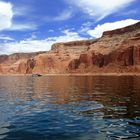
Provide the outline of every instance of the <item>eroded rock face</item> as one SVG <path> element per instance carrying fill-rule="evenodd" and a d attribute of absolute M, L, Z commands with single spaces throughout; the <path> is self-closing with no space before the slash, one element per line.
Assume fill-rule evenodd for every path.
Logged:
<path fill-rule="evenodd" d="M 138 23 L 136 24 L 131 26 L 125 27 L 127 28 L 118 29 L 113 31 L 109 31 L 104 33 L 102 38 L 98 39 L 99 40 L 95 43 L 90 45 L 90 50 L 89 50 L 83 54 L 82 53 L 77 61 L 78 62 L 79 62 L 77 66 L 72 68 L 77 68 L 74 70 L 80 72 L 80 66 L 81 64 L 85 64 L 85 72 L 86 70 L 86 69 L 90 71 L 88 72 L 93 72 L 95 71 L 95 67 L 100 69 L 97 70 L 100 72 L 105 69 L 108 69 L 109 72 L 113 71 L 114 72 L 115 67 L 121 68 L 120 69 L 120 71 L 129 67 L 137 67 L 139 66 L 136 66 L 140 64 L 140 23 Z"/>
<path fill-rule="evenodd" d="M 3 70 L 1 64 L 0 67 L 0 74 L 3 74 Z"/>
<path fill-rule="evenodd" d="M 0 55 L 0 74 L 26 74 L 39 73 L 43 74 L 56 73 L 89 73 L 116 72 L 120 73 L 125 72 L 140 72 L 140 21 L 139 23 L 124 28 L 111 31 L 105 32 L 101 38 L 94 40 L 80 41 L 76 41 L 64 43 L 57 43 L 53 45 L 51 50 L 48 52 L 28 53 L 30 54 L 22 53 L 10 55 Z"/>
<path fill-rule="evenodd" d="M 134 65 L 140 65 L 140 45 L 137 46 L 133 48 L 135 49 L 133 51 L 135 55 L 133 57 L 133 61 Z"/>
<path fill-rule="evenodd" d="M 90 66 L 94 66 L 94 65 L 100 68 L 108 66 L 110 64 L 114 64 L 120 66 L 126 67 L 127 66 L 132 66 L 139 65 L 140 63 L 140 57 L 139 53 L 140 53 L 138 47 L 132 46 L 129 47 L 124 49 L 119 49 L 115 51 L 108 54 L 103 54 L 99 53 L 97 54 L 93 53 L 89 55 L 88 54 L 90 53 L 82 54 L 81 55 L 76 61 L 78 63 L 75 63 L 76 66 L 74 67 L 70 67 L 77 70 L 80 65 L 80 64 L 84 63 L 86 66 L 86 67 Z"/>
<path fill-rule="evenodd" d="M 86 40 L 88 41 L 84 40 L 82 41 L 76 41 L 64 43 L 57 43 L 53 45 L 52 46 L 52 51 L 55 52 L 71 53 L 80 53 L 84 52 L 88 50 L 90 45 L 95 43 L 97 41 L 95 40 Z"/>
<path fill-rule="evenodd" d="M 131 46 L 129 48 L 122 50 L 117 51 L 112 53 L 111 56 L 112 63 L 116 63 L 117 65 L 126 66 L 134 65 L 134 62 L 133 57 L 135 56 L 134 52 L 134 48 L 135 47 Z"/>
<path fill-rule="evenodd" d="M 69 64 L 68 66 L 69 70 L 74 70 L 78 68 L 80 64 L 80 63 L 79 59 L 73 59 Z"/>
<path fill-rule="evenodd" d="M 27 72 L 27 60 L 24 60 L 20 61 L 20 62 L 17 68 L 17 73 L 26 74 Z"/>
<path fill-rule="evenodd" d="M 28 60 L 27 61 L 27 67 L 26 72 L 27 74 L 31 74 L 36 64 L 36 61 L 34 59 L 30 59 Z"/>

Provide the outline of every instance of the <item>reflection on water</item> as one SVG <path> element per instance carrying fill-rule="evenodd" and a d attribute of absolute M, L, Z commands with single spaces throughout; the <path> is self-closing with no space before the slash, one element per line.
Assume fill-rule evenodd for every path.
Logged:
<path fill-rule="evenodd" d="M 0 77 L 0 139 L 29 140 L 76 140 L 102 140 L 127 139 L 131 139 L 135 140 L 140 139 L 140 77 L 93 77 L 89 76 L 81 77 L 59 77 L 57 76 L 55 77 Z"/>

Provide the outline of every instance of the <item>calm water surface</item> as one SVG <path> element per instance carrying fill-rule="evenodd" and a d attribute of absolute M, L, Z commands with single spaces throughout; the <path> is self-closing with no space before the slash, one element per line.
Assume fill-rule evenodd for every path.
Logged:
<path fill-rule="evenodd" d="M 0 140 L 43 140 L 108 140 L 125 139 L 140 140 L 140 77 L 85 77 L 63 77 L 65 76 L 59 77 L 50 77 L 0 77 Z"/>

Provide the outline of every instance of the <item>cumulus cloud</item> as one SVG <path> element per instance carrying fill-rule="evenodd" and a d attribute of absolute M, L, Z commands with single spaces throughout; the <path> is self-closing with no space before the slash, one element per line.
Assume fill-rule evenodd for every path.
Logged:
<path fill-rule="evenodd" d="M 56 37 L 50 37 L 43 40 L 39 40 L 32 38 L 33 37 L 17 42 L 13 42 L 1 44 L 0 51 L 1 49 L 1 54 L 8 54 L 22 52 L 34 52 L 43 51 L 47 51 L 51 49 L 51 45 L 57 42 L 64 42 L 78 40 L 82 40 L 87 38 L 85 38 L 80 36 L 78 33 L 69 31 L 70 30 L 66 30 L 62 31 L 63 35 Z"/>
<path fill-rule="evenodd" d="M 131 25 L 132 24 L 134 24 L 140 21 L 138 20 L 131 19 L 128 19 L 119 21 L 113 22 L 111 22 L 105 23 L 101 25 L 98 25 L 93 29 L 88 30 L 87 33 L 91 36 L 96 38 L 101 37 L 103 32 L 106 31 L 112 30 L 120 28 Z"/>
<path fill-rule="evenodd" d="M 17 30 L 21 31 L 28 30 L 33 30 L 37 28 L 37 25 L 36 25 L 32 23 L 21 23 L 23 24 L 19 23 L 13 23 L 13 17 L 17 15 L 16 11 L 17 13 L 17 11 L 12 4 L 8 2 L 0 1 L 0 30 Z M 23 12 L 22 13 L 23 15 Z"/>
<path fill-rule="evenodd" d="M 12 4 L 10 3 L 5 2 L 1 1 L 0 2 L 0 30 L 3 30 L 8 28 L 11 27 L 12 23 L 13 12 L 12 8 Z"/>
<path fill-rule="evenodd" d="M 116 12 L 120 11 L 120 9 L 124 9 L 125 8 L 130 4 L 136 0 L 110 0 L 112 1 L 106 0 L 67 0 L 65 1 L 69 2 L 74 5 L 80 8 L 85 13 L 89 15 L 94 18 L 94 19 L 98 21 L 99 20 L 100 20 L 109 15 Z"/>

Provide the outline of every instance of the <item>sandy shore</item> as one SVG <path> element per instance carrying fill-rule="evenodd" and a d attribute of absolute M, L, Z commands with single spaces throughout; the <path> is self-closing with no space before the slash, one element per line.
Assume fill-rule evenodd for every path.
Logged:
<path fill-rule="evenodd" d="M 88 73 L 84 74 L 80 73 L 74 73 L 70 74 L 42 74 L 42 76 L 140 76 L 140 73 Z M 0 76 L 32 76 L 32 74 L 0 74 Z"/>

